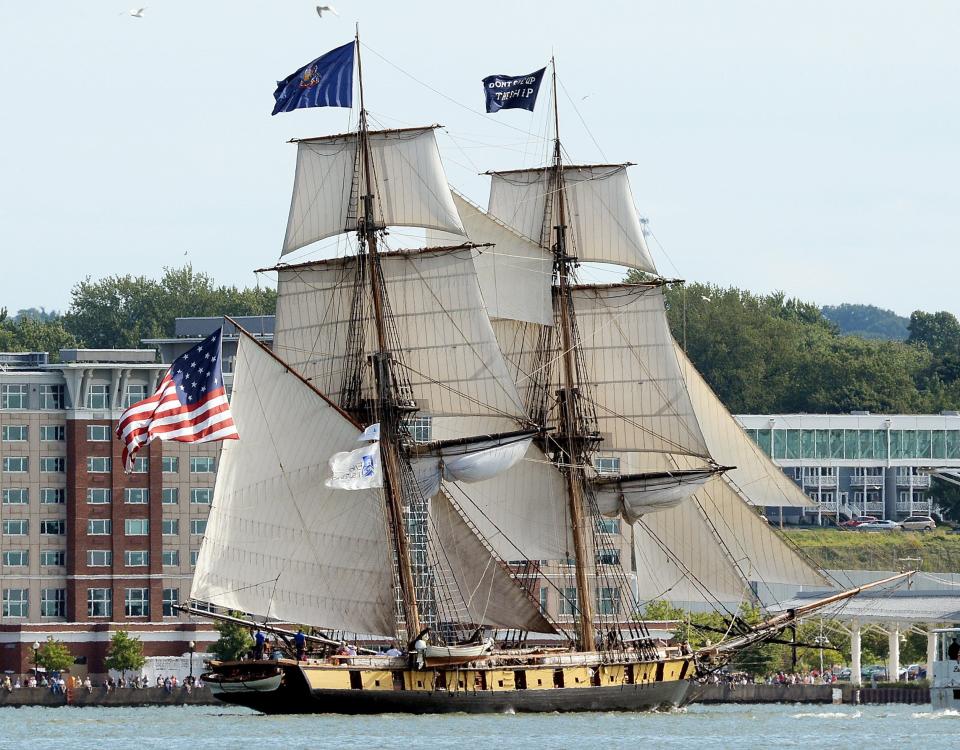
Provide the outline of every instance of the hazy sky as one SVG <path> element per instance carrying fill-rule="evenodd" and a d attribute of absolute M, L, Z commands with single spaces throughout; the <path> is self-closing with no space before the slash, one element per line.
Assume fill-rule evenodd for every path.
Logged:
<path fill-rule="evenodd" d="M 636 203 L 663 247 L 652 246 L 662 273 L 764 292 L 778 290 L 823 304 L 867 302 L 908 314 L 916 308 L 958 312 L 960 197 L 960 4 L 948 2 L 818 1 L 500 2 L 333 0 L 341 16 L 316 17 L 312 1 L 154 0 L 139 20 L 121 14 L 136 1 L 0 1 L 0 83 L 4 104 L 0 121 L 0 306 L 66 308 L 71 286 L 86 275 L 130 273 L 158 276 L 164 266 L 191 262 L 223 283 L 256 284 L 254 269 L 277 261 L 287 214 L 296 152 L 288 138 L 340 132 L 351 124 L 346 109 L 311 109 L 271 117 L 274 83 L 319 54 L 349 41 L 360 21 L 368 108 L 385 127 L 442 122 L 439 142 L 451 183 L 485 206 L 487 169 L 537 165 L 544 155 L 548 102 L 544 89 L 536 112 L 510 111 L 484 116 L 481 78 L 491 73 L 524 74 L 543 66 L 555 51 L 561 83 L 561 131 L 566 150 L 576 160 L 631 161 Z"/>

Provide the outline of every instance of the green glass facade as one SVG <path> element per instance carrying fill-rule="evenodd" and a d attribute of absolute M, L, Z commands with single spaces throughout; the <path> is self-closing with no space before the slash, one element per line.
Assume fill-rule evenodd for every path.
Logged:
<path fill-rule="evenodd" d="M 828 460 L 896 460 L 949 459 L 960 460 L 960 430 L 894 430 L 806 429 L 746 429 L 748 434 L 766 454 L 777 460 L 823 459 Z M 889 431 L 889 452 L 887 436 Z"/>

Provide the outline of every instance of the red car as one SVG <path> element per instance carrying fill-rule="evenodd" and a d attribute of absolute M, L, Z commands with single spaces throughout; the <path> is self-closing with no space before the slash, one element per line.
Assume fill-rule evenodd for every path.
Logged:
<path fill-rule="evenodd" d="M 878 518 L 871 516 L 862 516 L 845 521 L 839 524 L 842 528 L 855 528 L 864 523 L 871 523 L 876 522 Z"/>

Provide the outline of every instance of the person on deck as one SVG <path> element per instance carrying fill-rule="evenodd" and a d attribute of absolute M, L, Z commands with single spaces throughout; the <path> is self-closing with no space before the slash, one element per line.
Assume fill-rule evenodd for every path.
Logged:
<path fill-rule="evenodd" d="M 299 628 L 294 638 L 294 642 L 295 644 L 297 661 L 303 661 L 305 654 L 306 637 L 301 628 Z"/>
<path fill-rule="evenodd" d="M 948 659 L 953 660 L 960 662 L 960 643 L 958 643 L 957 639 L 953 638 L 951 643 L 948 648 Z"/>
<path fill-rule="evenodd" d="M 254 659 L 257 660 L 263 659 L 265 642 L 266 637 L 258 627 L 254 635 L 255 646 L 254 649 Z"/>

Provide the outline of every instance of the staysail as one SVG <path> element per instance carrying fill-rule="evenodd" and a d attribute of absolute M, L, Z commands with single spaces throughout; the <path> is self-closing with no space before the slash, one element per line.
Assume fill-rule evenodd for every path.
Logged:
<path fill-rule="evenodd" d="M 239 342 L 234 374 L 231 408 L 241 439 L 223 444 L 212 506 L 192 583 L 191 598 L 264 617 L 392 637 L 396 630 L 392 559 L 387 543 L 383 498 L 377 490 L 346 491 L 327 488 L 328 458 L 339 450 L 355 447 L 359 428 L 282 363 L 245 334 Z"/>
<path fill-rule="evenodd" d="M 568 224 L 570 228 L 570 253 L 582 261 L 593 261 L 621 265 L 656 274 L 656 269 L 646 243 L 634 202 L 626 170 L 628 164 L 606 165 L 569 165 L 561 167 Z M 488 212 L 529 239 L 545 247 L 550 247 L 549 234 L 544 237 L 544 216 L 553 198 L 559 194 L 555 185 L 556 166 L 537 169 L 492 172 Z"/>
<path fill-rule="evenodd" d="M 375 184 L 370 192 L 378 197 L 373 206 L 375 226 L 411 226 L 463 234 L 463 229 L 451 198 L 436 142 L 434 126 L 367 132 Z M 356 231 L 358 219 L 358 197 L 368 191 L 361 178 L 365 171 L 360 163 L 360 138 L 357 133 L 298 140 L 297 166 L 285 238 L 281 254 L 285 255 L 314 242 L 341 233 Z"/>

